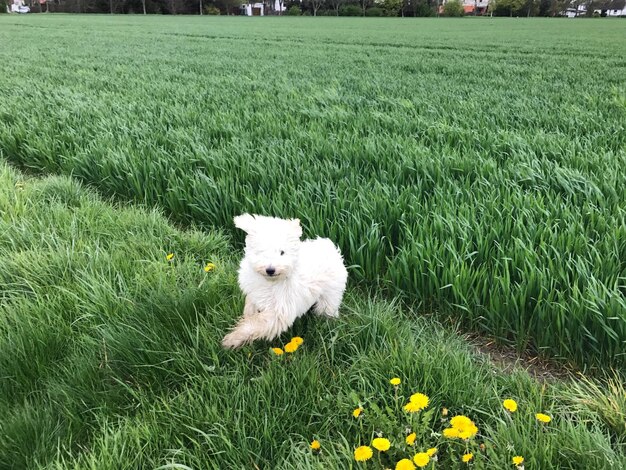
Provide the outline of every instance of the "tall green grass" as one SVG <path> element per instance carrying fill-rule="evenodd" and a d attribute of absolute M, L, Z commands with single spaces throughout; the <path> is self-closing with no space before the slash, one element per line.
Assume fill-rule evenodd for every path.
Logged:
<path fill-rule="evenodd" d="M 621 435 L 612 412 L 563 397 L 570 384 L 539 384 L 520 370 L 504 375 L 474 353 L 458 335 L 425 318 L 400 309 L 398 303 L 364 298 L 361 292 L 349 289 L 341 318 L 336 321 L 305 317 L 289 333 L 304 337 L 304 344 L 291 358 L 276 358 L 268 351 L 269 343 L 259 342 L 236 353 L 222 350 L 219 339 L 244 308 L 236 281 L 236 261 L 224 236 L 218 232 L 177 231 L 157 212 L 109 205 L 67 177 L 28 178 L 3 164 L 0 168 L 0 285 L 0 469 L 52 468 L 65 469 L 178 468 L 209 469 L 277 468 L 300 469 L 355 468 L 351 450 L 380 431 L 402 435 L 405 428 L 395 425 L 396 413 L 386 417 L 384 403 L 395 395 L 388 379 L 402 376 L 401 396 L 418 391 L 429 394 L 438 432 L 441 406 L 472 416 L 481 430 L 476 442 L 486 443 L 486 452 L 477 454 L 475 468 L 508 469 L 511 455 L 524 454 L 529 469 L 622 469 L 626 463 L 626 453 L 615 438 Z M 518 414 L 511 420 L 500 405 L 504 397 L 513 397 L 521 404 Z M 532 416 L 535 411 L 549 412 L 554 420 L 548 427 L 539 427 Z M 442 442 L 440 468 L 460 468 L 458 460 L 451 460 Z M 322 441 L 322 455 L 313 455 L 307 447 L 313 437 Z M 420 436 L 419 445 L 433 445 L 439 438 L 429 433 Z M 364 418 L 357 422 L 350 413 L 360 403 L 365 409 Z M 206 274 L 203 267 L 208 260 L 218 267 Z M 595 386 L 595 398 L 602 398 L 602 388 Z M 382 408 L 382 417 L 374 419 L 376 407 Z M 395 448 L 401 447 L 402 437 L 394 439 Z M 285 344 L 288 335 L 271 344 Z M 175 254 L 171 262 L 166 261 L 166 253 Z"/>
<path fill-rule="evenodd" d="M 434 309 L 517 346 L 574 361 L 582 366 L 626 365 L 626 106 L 626 42 L 621 22 L 498 19 L 429 21 L 326 19 L 159 18 L 13 17 L 1 19 L 0 41 L 21 43 L 20 53 L 0 50 L 0 73 L 8 77 L 0 105 L 0 154 L 14 163 L 37 171 L 69 174 L 95 186 L 104 194 L 163 208 L 177 222 L 233 231 L 232 216 L 245 211 L 301 217 L 307 234 L 329 236 L 343 248 L 355 282 L 380 288 L 429 310 Z"/>

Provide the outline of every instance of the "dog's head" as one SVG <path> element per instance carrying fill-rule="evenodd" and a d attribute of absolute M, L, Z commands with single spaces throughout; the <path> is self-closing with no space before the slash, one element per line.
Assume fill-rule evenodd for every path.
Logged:
<path fill-rule="evenodd" d="M 248 262 L 251 267 L 255 272 L 269 280 L 277 280 L 289 275 L 292 270 L 298 255 L 302 230 L 299 219 L 282 219 L 256 215 L 244 214 L 234 218 L 235 226 L 247 233 L 244 262 Z"/>

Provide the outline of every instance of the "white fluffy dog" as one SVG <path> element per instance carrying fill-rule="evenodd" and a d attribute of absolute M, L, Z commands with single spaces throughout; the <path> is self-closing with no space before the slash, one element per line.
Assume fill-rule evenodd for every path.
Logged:
<path fill-rule="evenodd" d="M 222 345 L 227 348 L 236 348 L 258 339 L 273 339 L 289 328 L 297 318 L 303 315 L 312 307 L 315 313 L 337 318 L 348 276 L 340 251 L 329 239 L 319 238 L 312 240 L 301 241 L 302 230 L 299 219 L 290 220 L 247 214 L 234 217 L 235 226 L 247 232 L 245 254 L 241 262 L 239 272 L 239 285 L 246 297 L 243 315 L 233 330 L 223 338 Z"/>

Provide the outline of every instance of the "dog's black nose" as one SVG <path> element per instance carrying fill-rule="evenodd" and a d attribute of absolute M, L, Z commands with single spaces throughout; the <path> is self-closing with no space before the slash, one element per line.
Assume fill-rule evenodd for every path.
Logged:
<path fill-rule="evenodd" d="M 275 272 L 275 269 L 271 267 L 267 267 L 269 268 L 266 268 L 266 272 L 269 276 L 273 276 Z"/>

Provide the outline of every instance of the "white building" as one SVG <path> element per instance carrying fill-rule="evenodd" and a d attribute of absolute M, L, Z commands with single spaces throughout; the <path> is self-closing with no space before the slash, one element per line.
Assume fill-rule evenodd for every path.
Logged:
<path fill-rule="evenodd" d="M 594 11 L 607 16 L 612 16 L 617 17 L 626 16 L 626 0 L 612 0 L 614 1 L 607 2 L 598 9 L 594 10 Z"/>
<path fill-rule="evenodd" d="M 247 3 L 240 5 L 240 10 L 242 15 L 249 16 L 266 16 L 266 9 L 267 3 L 256 2 L 258 3 Z M 274 0 L 273 11 L 276 12 L 282 11 L 282 12 L 286 11 L 286 7 L 284 5 L 284 0 L 282 6 L 280 0 Z"/>
<path fill-rule="evenodd" d="M 13 0 L 10 11 L 16 13 L 28 13 L 30 12 L 30 8 L 24 4 L 23 0 Z"/>
<path fill-rule="evenodd" d="M 463 0 L 463 6 L 465 15 L 482 15 L 486 14 L 489 4 L 489 0 L 477 1 L 479 0 Z"/>
<path fill-rule="evenodd" d="M 576 5 L 567 8 L 564 13 L 568 18 L 572 18 L 580 16 L 584 16 L 586 13 L 586 6 L 584 5 Z"/>
<path fill-rule="evenodd" d="M 487 12 L 489 4 L 489 0 L 461 0 L 465 15 L 469 16 L 476 15 L 485 15 Z M 443 12 L 443 7 L 447 2 L 449 0 L 439 0 L 439 5 L 440 13 Z"/>
<path fill-rule="evenodd" d="M 240 9 L 243 15 L 248 16 L 264 16 L 265 11 L 265 5 L 262 3 L 248 3 L 240 5 Z"/>
<path fill-rule="evenodd" d="M 594 6 L 594 13 L 601 16 L 616 17 L 626 16 L 626 0 L 605 0 L 607 1 L 596 3 Z M 564 11 L 564 15 L 570 18 L 585 16 L 587 13 L 587 6 L 580 4 L 581 5 L 572 4 Z"/>

